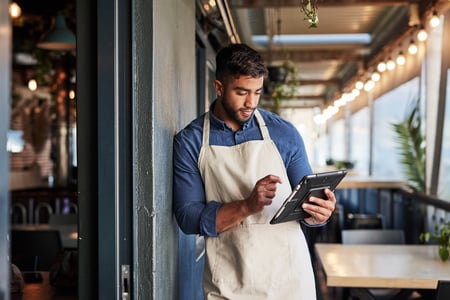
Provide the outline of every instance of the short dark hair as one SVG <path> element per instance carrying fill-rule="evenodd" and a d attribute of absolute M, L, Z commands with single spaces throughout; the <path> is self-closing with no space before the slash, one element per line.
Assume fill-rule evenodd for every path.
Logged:
<path fill-rule="evenodd" d="M 250 76 L 256 78 L 268 76 L 268 71 L 260 54 L 255 50 L 245 44 L 232 44 L 221 49 L 216 56 L 216 79 L 222 82 L 224 82 L 227 78 L 232 77 L 236 78 L 243 75 L 246 76 Z"/>

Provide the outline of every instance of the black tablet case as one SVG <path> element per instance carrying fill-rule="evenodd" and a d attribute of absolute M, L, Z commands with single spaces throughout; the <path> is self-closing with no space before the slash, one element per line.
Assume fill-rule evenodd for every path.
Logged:
<path fill-rule="evenodd" d="M 296 220 L 302 220 L 311 216 L 303 210 L 301 206 L 303 202 L 308 200 L 311 195 L 317 197 L 326 199 L 323 190 L 327 188 L 333 191 L 344 177 L 347 173 L 347 170 L 343 169 L 342 170 L 323 172 L 309 175 L 305 175 L 276 213 L 270 222 L 270 224 L 276 224 Z"/>

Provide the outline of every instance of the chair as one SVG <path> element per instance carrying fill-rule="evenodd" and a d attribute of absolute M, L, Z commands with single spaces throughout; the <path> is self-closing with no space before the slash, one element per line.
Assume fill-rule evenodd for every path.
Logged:
<path fill-rule="evenodd" d="M 405 243 L 404 233 L 403 230 L 389 229 L 345 229 L 341 231 L 342 237 L 342 244 L 403 244 Z M 405 289 L 390 289 L 374 288 L 372 289 L 348 289 L 346 292 L 350 294 L 352 297 L 356 297 L 360 299 L 388 300 L 389 299 L 406 299 L 413 291 Z"/>
<path fill-rule="evenodd" d="M 437 287 L 437 291 L 436 300 L 449 300 L 450 298 L 450 280 L 439 280 L 438 283 Z"/>
<path fill-rule="evenodd" d="M 16 265 L 22 272 L 48 271 L 58 255 L 63 250 L 60 234 L 58 230 L 37 230 L 13 229 L 11 232 L 11 257 L 12 263 Z"/>
<path fill-rule="evenodd" d="M 404 234 L 403 230 L 387 229 L 345 229 L 341 231 L 342 237 L 342 243 L 345 244 L 404 244 L 405 242 Z"/>
<path fill-rule="evenodd" d="M 350 229 L 383 229 L 384 227 L 384 218 L 382 214 L 356 214 L 350 213 L 348 214 L 347 215 L 347 228 Z"/>

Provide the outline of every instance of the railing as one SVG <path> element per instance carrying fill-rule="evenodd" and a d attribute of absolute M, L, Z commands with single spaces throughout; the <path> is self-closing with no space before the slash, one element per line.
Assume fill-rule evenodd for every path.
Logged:
<path fill-rule="evenodd" d="M 435 225 L 450 221 L 450 202 L 436 197 L 412 192 L 402 188 L 349 188 L 336 191 L 336 196 L 338 203 L 336 212 L 332 217 L 328 225 L 315 240 L 319 240 L 322 242 L 340 242 L 340 231 L 345 228 L 349 228 L 351 221 L 349 215 L 361 215 L 370 216 L 374 219 L 379 216 L 382 218 L 382 224 L 383 228 L 392 229 L 404 229 L 406 243 L 412 244 L 416 244 L 420 243 L 419 237 L 420 233 L 434 230 Z"/>

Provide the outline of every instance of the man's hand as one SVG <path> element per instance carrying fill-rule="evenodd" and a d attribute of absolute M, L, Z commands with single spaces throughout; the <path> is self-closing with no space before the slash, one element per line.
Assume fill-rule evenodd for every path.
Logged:
<path fill-rule="evenodd" d="M 312 196 L 309 199 L 309 201 L 315 204 L 305 203 L 301 206 L 305 211 L 312 216 L 304 220 L 307 223 L 311 225 L 316 225 L 325 223 L 331 216 L 335 209 L 336 203 L 336 199 L 334 194 L 330 189 L 325 189 L 324 192 L 328 199 L 323 199 Z"/>
<path fill-rule="evenodd" d="M 246 204 L 248 211 L 248 216 L 259 212 L 263 210 L 264 206 L 270 205 L 272 202 L 272 200 L 275 196 L 277 187 L 277 183 L 281 183 L 280 177 L 273 175 L 268 175 L 263 178 L 257 181 L 249 197 L 244 200 Z"/>
<path fill-rule="evenodd" d="M 245 199 L 236 201 L 222 205 L 217 214 L 216 224 L 217 232 L 222 232 L 231 228 L 242 222 L 246 218 L 251 215 L 259 212 L 263 210 L 264 206 L 272 204 L 272 200 L 275 196 L 277 187 L 277 183 L 281 183 L 281 179 L 275 175 L 268 175 L 257 181 L 249 197 Z"/>

